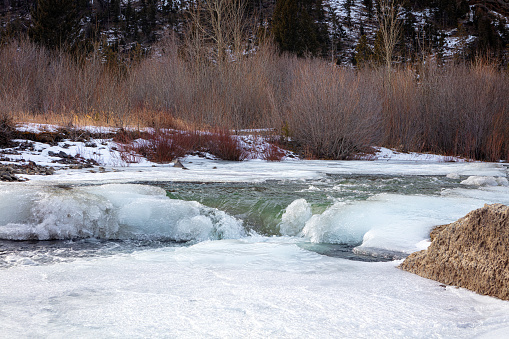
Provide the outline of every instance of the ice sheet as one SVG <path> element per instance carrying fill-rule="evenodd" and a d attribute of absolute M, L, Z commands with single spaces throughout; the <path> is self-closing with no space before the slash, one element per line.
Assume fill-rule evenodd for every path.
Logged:
<path fill-rule="evenodd" d="M 2 271 L 0 278 L 0 323 L 4 338 L 35 337 L 164 337 L 187 338 L 191 337 L 310 338 L 343 337 L 354 338 L 427 338 L 435 337 L 460 338 L 481 336 L 492 337 L 509 330 L 509 303 L 440 284 L 397 269 L 397 262 L 381 263 L 364 263 L 326 257 L 300 249 L 294 244 L 268 238 L 204 242 L 188 248 L 176 248 L 137 252 L 129 255 L 34 267 L 17 267 Z"/>
<path fill-rule="evenodd" d="M 26 176 L 32 181 L 53 183 L 101 183 L 155 181 L 214 182 L 259 182 L 269 180 L 298 180 L 322 178 L 330 174 L 336 175 L 341 174 L 357 174 L 368 175 L 372 174 L 395 175 L 428 175 L 445 176 L 451 173 L 464 177 L 475 176 L 507 177 L 507 170 L 503 163 L 450 163 L 419 161 L 327 161 L 309 160 L 274 162 L 267 162 L 259 160 L 236 162 L 209 160 L 196 157 L 189 157 L 181 161 L 188 170 L 172 167 L 172 165 L 164 165 L 106 168 L 106 173 L 102 173 L 96 170 L 92 173 L 88 170 L 62 170 L 51 176 Z"/>

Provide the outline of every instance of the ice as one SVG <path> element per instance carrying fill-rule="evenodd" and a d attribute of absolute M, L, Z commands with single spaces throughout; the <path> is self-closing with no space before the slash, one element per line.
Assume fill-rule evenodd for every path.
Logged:
<path fill-rule="evenodd" d="M 134 184 L 115 184 L 80 186 L 52 186 L 22 185 L 0 185 L 3 192 L 0 198 L 0 237 L 4 239 L 22 240 L 31 239 L 45 240 L 54 239 L 92 238 L 107 239 L 167 239 L 181 241 L 232 238 L 237 239 L 246 235 L 241 221 L 220 210 L 207 207 L 197 202 L 169 199 L 163 189 L 154 186 Z M 429 232 L 435 226 L 452 222 L 486 203 L 509 203 L 509 190 L 507 186 L 481 186 L 477 189 L 461 189 L 443 190 L 440 195 L 418 195 L 378 194 L 361 201 L 336 201 L 322 213 L 311 215 L 311 205 L 304 199 L 297 199 L 287 207 L 281 218 L 279 229 L 281 235 L 296 236 L 310 242 L 354 245 L 364 252 L 387 251 L 410 253 L 423 248 L 422 243 L 428 238 Z M 503 182 L 504 177 L 497 177 L 498 181 Z"/>
<path fill-rule="evenodd" d="M 29 209 L 33 202 L 33 192 L 30 188 L 19 185 L 5 185 L 0 187 L 0 225 L 4 225 L 16 223 L 24 221 L 29 218 Z"/>
<path fill-rule="evenodd" d="M 461 182 L 461 184 L 465 185 L 486 186 L 509 186 L 509 184 L 508 180 L 504 177 L 482 176 L 469 176 L 469 177 Z"/>
<path fill-rule="evenodd" d="M 364 234 L 369 230 L 372 225 L 370 221 L 366 219 L 367 215 L 363 211 L 358 209 L 351 205 L 348 205 L 342 202 L 337 202 L 321 214 L 314 215 L 306 224 L 301 234 L 310 241 L 317 243 L 333 243 L 356 244 L 360 242 Z"/>
<path fill-rule="evenodd" d="M 424 248 L 425 241 L 429 238 L 429 232 L 433 227 L 452 222 L 463 216 L 472 210 L 481 207 L 488 201 L 486 195 L 482 195 L 480 200 L 474 195 L 469 197 L 459 196 L 452 197 L 450 192 L 442 196 L 401 195 L 393 194 L 377 194 L 366 201 L 348 202 L 337 202 L 327 209 L 324 213 L 313 215 L 306 224 L 301 234 L 307 240 L 317 243 L 337 243 L 357 245 L 360 252 L 386 251 L 399 252 L 408 254 Z M 494 203 L 499 200 L 493 195 Z M 457 195 L 462 191 L 456 191 Z"/>
<path fill-rule="evenodd" d="M 280 240 L 258 238 L 241 240 L 208 241 L 189 247 L 143 251 L 106 258 L 82 259 L 69 263 L 30 267 L 15 267 L 1 272 L 0 287 L 2 338 L 29 337 L 164 337 L 185 338 L 194 337 L 225 338 L 236 337 L 321 338 L 338 336 L 352 338 L 460 338 L 504 334 L 509 328 L 509 303 L 440 284 L 397 269 L 398 262 L 380 263 L 362 263 L 327 257 L 303 250 L 293 244 Z"/>
<path fill-rule="evenodd" d="M 304 227 L 307 221 L 312 217 L 311 208 L 310 204 L 304 199 L 297 199 L 290 204 L 286 209 L 282 216 L 282 220 L 280 226 L 280 233 L 283 235 L 294 236 L 300 233 Z"/>
<path fill-rule="evenodd" d="M 86 170 L 66 170 L 47 177 L 32 177 L 28 183 L 0 183 L 0 239 L 30 239 L 92 237 L 111 239 L 154 239 L 195 240 L 188 247 L 144 248 L 103 256 L 75 257 L 65 262 L 51 261 L 43 264 L 36 258 L 1 249 L 5 260 L 14 263 L 7 268 L 0 268 L 0 324 L 4 338 L 35 337 L 127 337 L 209 337 L 294 338 L 298 337 L 413 338 L 497 338 L 509 333 L 509 303 L 441 284 L 397 269 L 399 261 L 371 263 L 357 262 L 320 255 L 300 248 L 306 242 L 349 243 L 362 253 L 409 253 L 429 246 L 429 230 L 434 226 L 451 222 L 486 203 L 509 203 L 509 187 L 504 185 L 507 171 L 503 164 L 463 162 L 452 163 L 426 160 L 330 161 L 300 161 L 273 163 L 250 161 L 240 163 L 217 161 L 189 157 L 182 160 L 189 170 L 185 171 L 167 166 L 139 165 L 127 168 L 106 168 L 105 173 L 90 173 Z M 321 189 L 329 177 L 342 174 L 367 175 L 436 176 L 438 185 L 471 176 L 496 178 L 497 186 L 468 185 L 439 192 L 408 195 L 391 193 L 377 194 L 366 200 L 335 201 L 324 211 L 313 207 L 313 199 L 298 199 L 304 194 L 317 194 L 321 191 L 301 192 L 285 210 L 279 227 L 283 236 L 266 237 L 244 234 L 241 221 L 222 211 L 207 207 L 197 202 L 169 199 L 161 188 L 129 182 L 179 181 L 200 182 L 256 182 L 270 180 L 320 181 L 321 185 L 309 185 Z"/>
<path fill-rule="evenodd" d="M 0 238 L 14 240 L 27 240 L 31 239 L 42 240 L 88 238 L 113 239 L 168 239 L 180 241 L 216 239 L 241 237 L 244 233 L 241 221 L 234 218 L 221 211 L 203 206 L 200 203 L 169 199 L 163 189 L 149 186 L 130 184 L 121 185 L 109 184 L 111 185 L 80 187 L 33 187 L 29 190 L 27 185 L 21 188 L 11 189 L 6 186 L 0 187 L 3 191 L 0 197 Z"/>
<path fill-rule="evenodd" d="M 450 179 L 456 180 L 460 179 L 460 175 L 456 173 L 450 173 L 445 176 Z"/>
<path fill-rule="evenodd" d="M 509 205 L 509 188 L 506 186 L 482 186 L 476 189 L 454 189 L 446 190 L 442 191 L 441 195 L 445 197 L 449 197 L 453 199 L 469 198 L 474 199 L 484 204 L 484 203 L 488 204 L 499 203 Z"/>

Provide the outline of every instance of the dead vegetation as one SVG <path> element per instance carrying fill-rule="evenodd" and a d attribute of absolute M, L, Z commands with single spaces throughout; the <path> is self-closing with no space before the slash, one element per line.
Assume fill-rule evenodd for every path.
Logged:
<path fill-rule="evenodd" d="M 248 153 L 240 146 L 239 142 L 228 130 L 220 129 L 216 129 L 212 131 L 197 131 L 157 130 L 153 132 L 121 132 L 113 138 L 119 145 L 122 160 L 128 163 L 139 162 L 139 156 L 145 157 L 150 161 L 158 163 L 169 163 L 176 159 L 181 158 L 189 154 L 210 154 L 220 159 L 230 161 L 240 161 L 244 160 L 248 157 Z"/>
<path fill-rule="evenodd" d="M 372 145 L 395 147 L 406 151 L 429 152 L 492 161 L 509 158 L 509 76 L 488 62 L 465 65 L 448 64 L 440 67 L 431 61 L 414 67 L 392 69 L 388 85 L 387 70 L 341 68 L 318 59 L 305 59 L 279 54 L 270 45 L 260 46 L 255 53 L 218 65 L 187 53 L 185 48 L 170 39 L 159 46 L 157 54 L 125 69 L 120 73 L 107 68 L 97 56 L 78 63 L 62 54 L 51 53 L 26 41 L 14 42 L 0 48 L 0 116 L 10 116 L 13 122 L 35 121 L 75 127 L 90 125 L 160 129 L 164 128 L 184 131 L 217 130 L 210 134 L 226 146 L 200 138 L 200 146 L 227 159 L 241 159 L 245 156 L 234 147 L 231 137 L 221 131 L 237 131 L 247 128 L 275 128 L 283 143 L 289 143 L 308 158 L 349 159 L 357 152 L 367 152 Z M 174 141 L 161 136 L 149 138 L 145 147 L 153 157 L 165 160 L 159 152 L 179 155 L 180 151 L 173 146 Z M 9 129 L 1 128 L 0 143 L 10 138 Z M 268 159 L 279 156 L 266 154 Z"/>

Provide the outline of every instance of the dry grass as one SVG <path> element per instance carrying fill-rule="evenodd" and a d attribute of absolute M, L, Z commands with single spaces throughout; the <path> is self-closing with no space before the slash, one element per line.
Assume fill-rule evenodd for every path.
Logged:
<path fill-rule="evenodd" d="M 198 144 L 225 159 L 240 159 L 244 156 L 227 130 L 274 127 L 284 137 L 288 137 L 310 158 L 346 159 L 372 145 L 395 147 L 405 150 L 457 155 L 482 160 L 509 159 L 509 76 L 488 63 L 438 66 L 430 62 L 418 67 L 393 70 L 388 81 L 386 72 L 366 68 L 357 71 L 333 66 L 322 60 L 301 59 L 279 54 L 270 46 L 260 46 L 256 53 L 219 66 L 196 58 L 182 57 L 182 46 L 170 39 L 158 47 L 158 54 L 130 67 L 123 73 L 116 73 L 105 67 L 97 55 L 79 64 L 65 55 L 51 53 L 26 41 L 0 46 L 0 116 L 10 116 L 14 122 L 39 122 L 77 127 L 88 125 L 124 127 L 149 127 L 192 131 L 219 128 L 208 141 L 202 134 Z M 150 139 L 152 157 L 167 162 L 166 155 L 158 154 L 157 148 L 164 154 L 181 154 L 172 148 L 174 137 L 158 136 Z"/>

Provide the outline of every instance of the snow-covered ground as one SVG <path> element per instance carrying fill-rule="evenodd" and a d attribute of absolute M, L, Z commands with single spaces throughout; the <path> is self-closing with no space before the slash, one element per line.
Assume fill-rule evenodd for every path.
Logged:
<path fill-rule="evenodd" d="M 189 171 L 173 168 L 173 164 L 159 164 L 151 162 L 141 156 L 136 156 L 135 162 L 126 162 L 119 150 L 123 147 L 110 139 L 92 139 L 86 142 L 79 142 L 64 140 L 53 146 L 44 143 L 28 141 L 33 147 L 23 150 L 19 150 L 14 154 L 5 154 L 2 163 L 27 163 L 31 161 L 41 165 L 54 167 L 57 171 L 51 176 L 18 175 L 31 180 L 56 182 L 81 181 L 109 182 L 142 181 L 156 181 L 162 178 L 170 178 L 175 181 L 245 181 L 273 179 L 296 179 L 320 176 L 324 173 L 339 174 L 382 174 L 423 175 L 442 175 L 457 176 L 461 175 L 494 177 L 502 175 L 505 167 L 501 164 L 494 164 L 475 162 L 468 162 L 464 159 L 455 157 L 409 152 L 400 152 L 376 146 L 376 153 L 365 157 L 371 161 L 327 161 L 299 160 L 289 152 L 282 162 L 272 162 L 262 161 L 263 153 L 269 145 L 263 138 L 247 134 L 237 137 L 244 149 L 250 153 L 249 159 L 242 162 L 225 162 L 217 160 L 212 156 L 201 157 L 197 156 L 188 156 L 180 160 Z M 61 159 L 61 153 L 74 157 L 78 156 L 84 159 L 91 159 L 98 165 L 93 168 L 69 169 L 68 165 L 56 162 Z M 22 124 L 17 130 L 31 132 L 56 131 L 59 126 L 35 124 Z M 90 126 L 81 128 L 92 133 L 101 134 L 113 133 L 116 129 Z"/>
<path fill-rule="evenodd" d="M 75 152 L 96 159 L 104 168 L 60 169 L 48 176 L 28 175 L 29 182 L 0 182 L 0 234 L 3 239 L 65 239 L 59 242 L 36 243 L 0 241 L 0 314 L 1 338 L 30 337 L 112 337 L 309 338 L 345 337 L 371 338 L 504 338 L 509 332 L 509 303 L 422 278 L 398 269 L 399 261 L 363 262 L 319 254 L 305 247 L 352 244 L 359 253 L 391 252 L 405 254 L 427 247 L 429 231 L 433 226 L 450 222 L 487 203 L 509 203 L 509 190 L 506 164 L 473 162 L 425 154 L 403 153 L 380 148 L 372 161 L 285 160 L 281 162 L 269 162 L 258 159 L 230 162 L 193 156 L 182 159 L 185 169 L 142 161 L 132 164 L 115 163 L 115 146 L 111 140 L 92 140 L 88 144 L 63 141 L 57 146 L 35 144 L 34 150 L 11 156 L 12 160 L 33 161 L 57 167 L 49 152 Z M 176 184 L 174 190 L 191 189 L 199 195 L 216 186 L 202 183 L 220 183 L 218 201 L 229 194 L 231 203 L 266 213 L 283 202 L 276 193 L 285 189 L 289 196 L 283 206 L 279 235 L 262 235 L 244 229 L 243 210 L 234 215 L 198 202 L 168 197 L 164 188 Z M 150 241 L 161 237 L 181 241 L 192 240 L 191 244 L 174 246 L 131 245 L 133 241 Z"/>

